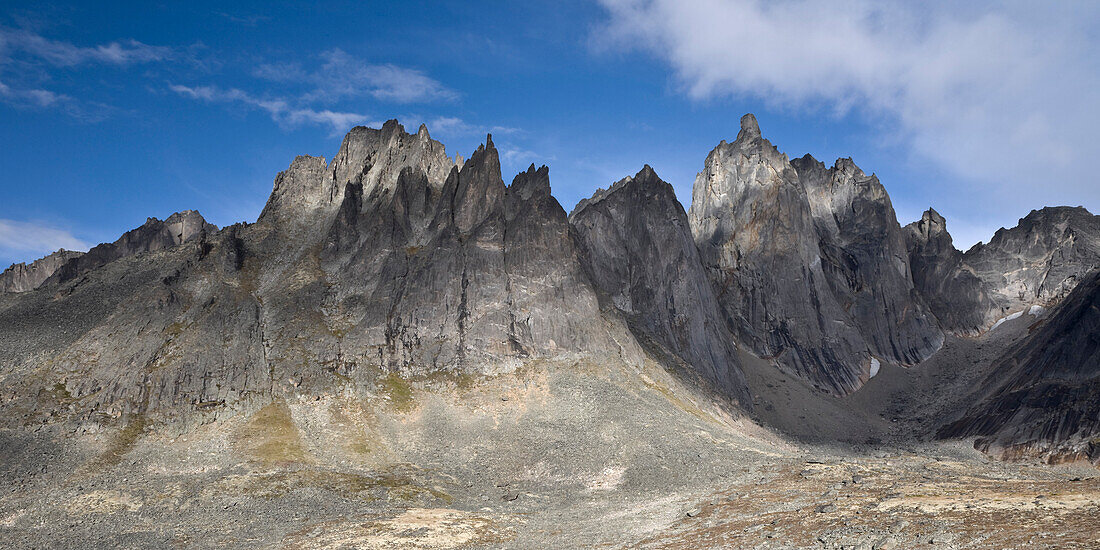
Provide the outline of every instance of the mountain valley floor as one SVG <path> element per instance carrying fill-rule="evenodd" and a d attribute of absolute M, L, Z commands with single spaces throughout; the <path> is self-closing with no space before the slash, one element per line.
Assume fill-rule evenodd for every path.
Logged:
<path fill-rule="evenodd" d="M 932 442 L 930 430 L 961 412 L 963 394 L 991 356 L 1025 333 L 1033 320 L 1024 315 L 977 339 L 953 338 L 928 362 L 908 369 L 886 365 L 863 389 L 844 399 L 832 397 L 758 359 L 744 358 L 751 387 L 760 389 L 754 422 L 652 361 L 637 369 L 616 363 L 544 362 L 496 376 L 406 380 L 395 377 L 372 389 L 337 383 L 326 394 L 287 396 L 240 411 L 215 410 L 185 422 L 135 418 L 117 429 L 99 431 L 62 419 L 0 432 L 0 537 L 8 548 L 76 547 L 303 548 L 1096 548 L 1100 543 L 1100 477 L 1091 465 L 996 461 L 972 449 L 969 441 Z"/>

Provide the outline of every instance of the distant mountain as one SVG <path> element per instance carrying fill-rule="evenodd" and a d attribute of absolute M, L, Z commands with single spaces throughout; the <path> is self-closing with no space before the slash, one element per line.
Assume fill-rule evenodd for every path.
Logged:
<path fill-rule="evenodd" d="M 1100 353 L 1100 271 L 1095 271 L 1081 282 L 1045 321 L 1041 322 L 1029 335 L 997 360 L 983 383 L 974 393 L 973 404 L 959 420 L 943 428 L 938 434 L 942 437 L 979 436 L 975 447 L 1008 458 L 1041 456 L 1052 462 L 1081 460 L 1100 461 Z"/>
<path fill-rule="evenodd" d="M 963 254 L 954 248 L 943 217 L 930 208 L 920 220 L 906 227 L 909 254 L 917 289 L 939 318 L 945 330 L 974 335 L 988 329 L 998 320 L 1036 305 L 1050 306 L 1059 302 L 1092 270 L 1100 267 L 1100 218 L 1079 207 L 1048 207 L 1030 212 L 1015 228 L 998 230 L 988 243 L 979 243 Z"/>

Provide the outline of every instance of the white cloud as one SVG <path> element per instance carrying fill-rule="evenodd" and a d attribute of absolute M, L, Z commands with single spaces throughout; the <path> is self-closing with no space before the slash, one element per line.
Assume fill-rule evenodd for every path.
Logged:
<path fill-rule="evenodd" d="M 87 250 L 89 245 L 76 237 L 68 230 L 57 228 L 45 223 L 20 221 L 5 219 L 0 219 L 0 250 L 7 256 L 24 256 L 28 253 L 43 255 L 53 252 L 60 248 L 71 250 Z"/>
<path fill-rule="evenodd" d="M 173 57 L 176 53 L 170 47 L 148 45 L 135 40 L 117 41 L 89 47 L 81 47 L 68 42 L 52 40 L 26 30 L 18 30 L 0 29 L 0 39 L 8 49 L 21 51 L 57 66 L 73 66 L 88 63 L 96 63 L 121 66 L 126 65 L 162 61 Z"/>
<path fill-rule="evenodd" d="M 329 110 L 317 110 L 301 107 L 292 107 L 286 99 L 259 98 L 239 89 L 222 89 L 215 86 L 203 86 L 191 87 L 173 84 L 168 86 L 170 90 L 184 96 L 209 102 L 222 103 L 237 103 L 264 111 L 276 122 L 291 127 L 300 126 L 305 124 L 328 125 L 334 134 L 348 130 L 352 126 L 367 121 L 367 116 L 355 113 L 336 112 Z"/>
<path fill-rule="evenodd" d="M 1049 203 L 1100 204 L 1100 187 L 1091 166 L 1100 153 L 1094 130 L 1100 126 L 1100 40 L 1094 29 L 1100 27 L 1100 3 L 978 3 L 847 0 L 765 2 L 753 0 L 600 0 L 609 15 L 608 23 L 592 36 L 598 47 L 641 49 L 669 63 L 687 96 L 697 100 L 728 96 L 757 98 L 777 108 L 828 109 L 840 114 L 853 110 L 894 127 L 918 158 L 930 159 L 954 175 L 985 188 L 991 200 L 982 208 L 1009 207 L 1013 215 Z"/>
<path fill-rule="evenodd" d="M 299 82 L 309 84 L 313 89 L 303 98 L 310 101 L 317 100 L 332 101 L 347 97 L 371 96 L 378 100 L 396 103 L 412 103 L 455 99 L 458 94 L 418 70 L 389 64 L 370 64 L 356 58 L 339 49 L 334 49 L 321 53 L 322 64 L 314 71 L 307 71 L 299 64 L 262 64 L 253 71 L 252 75 L 269 80 L 283 82 Z"/>

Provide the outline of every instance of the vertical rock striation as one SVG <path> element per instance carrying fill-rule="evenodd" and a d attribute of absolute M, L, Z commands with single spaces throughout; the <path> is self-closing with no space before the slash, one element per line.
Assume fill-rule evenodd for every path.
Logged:
<path fill-rule="evenodd" d="M 849 158 L 837 160 L 833 167 L 826 169 L 823 164 L 807 155 L 792 162 L 806 191 L 818 236 L 823 270 L 836 298 L 866 340 L 875 356 L 907 366 L 918 363 L 939 349 L 945 339 L 936 319 L 915 290 L 905 238 L 887 193 L 875 175 L 867 175 Z"/>
<path fill-rule="evenodd" d="M 677 200 L 672 187 L 664 181 L 647 165 L 633 177 L 626 178 L 580 202 L 569 217 L 582 245 L 585 266 L 597 288 L 629 319 L 643 341 L 652 340 L 678 356 L 696 371 L 747 407 L 751 406 L 744 378 L 735 356 L 735 346 L 701 262 L 690 229 L 686 212 Z"/>
<path fill-rule="evenodd" d="M 885 191 L 874 176 L 867 176 L 847 158 L 828 169 L 808 155 L 792 163 L 761 135 L 757 121 L 751 114 L 743 116 L 740 131 L 734 143 L 723 142 L 708 155 L 704 170 L 696 178 L 689 218 L 694 236 L 732 331 L 758 354 L 771 358 L 839 396 L 856 390 L 870 376 L 871 357 L 902 364 L 918 363 L 939 348 L 944 338 L 926 307 L 914 291 L 904 240 Z"/>
<path fill-rule="evenodd" d="M 934 314 L 945 331 L 960 334 L 976 334 L 992 323 L 995 307 L 982 281 L 964 262 L 964 254 L 955 248 L 946 227 L 946 220 L 932 208 L 923 213 L 922 219 L 905 227 L 906 244 L 915 287 Z"/>

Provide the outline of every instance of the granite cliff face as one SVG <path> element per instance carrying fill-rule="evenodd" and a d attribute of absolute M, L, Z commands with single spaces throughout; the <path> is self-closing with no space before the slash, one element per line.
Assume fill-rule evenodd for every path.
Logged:
<path fill-rule="evenodd" d="M 988 295 L 986 285 L 964 262 L 964 254 L 955 248 L 946 227 L 946 220 L 932 208 L 923 213 L 922 220 L 907 225 L 905 229 L 906 243 L 915 288 L 930 308 L 945 331 L 961 334 L 975 335 L 995 321 L 993 317 L 996 307 Z"/>
<path fill-rule="evenodd" d="M 1031 211 L 1015 228 L 998 230 L 987 244 L 976 245 L 965 253 L 965 262 L 984 283 L 1001 316 L 1025 309 L 1032 305 L 1050 305 L 1060 301 L 1091 271 L 1100 265 L 1100 218 L 1079 207 L 1050 207 Z"/>
<path fill-rule="evenodd" d="M 1039 456 L 1051 462 L 1082 460 L 1100 462 L 1100 445 L 1096 439 L 1100 434 L 1100 270 L 1086 277 L 1049 317 L 995 363 L 989 375 L 974 394 L 974 404 L 959 420 L 940 431 L 940 437 L 959 437 L 978 436 L 975 447 L 1008 458 Z"/>
<path fill-rule="evenodd" d="M 792 162 L 806 191 L 818 236 L 823 270 L 838 301 L 867 341 L 874 356 L 903 365 L 914 365 L 937 351 L 945 340 L 934 316 L 915 289 L 905 238 L 887 193 L 875 175 L 868 176 L 850 159 L 839 159 L 827 171 L 823 164 L 807 155 Z"/>
<path fill-rule="evenodd" d="M 941 346 L 944 337 L 914 289 L 903 238 L 887 195 L 875 176 L 867 176 L 847 158 L 828 169 L 808 155 L 792 163 L 762 136 L 754 116 L 745 115 L 736 142 L 720 144 L 707 158 L 706 166 L 695 181 L 690 217 L 692 230 L 732 331 L 758 354 L 772 358 L 833 393 L 843 395 L 856 390 L 872 374 L 872 365 L 881 360 L 908 365 L 921 361 Z"/>
<path fill-rule="evenodd" d="M 917 288 L 936 314 L 945 330 L 963 334 L 977 334 L 989 328 L 998 320 L 1036 305 L 1046 307 L 1059 303 L 1092 270 L 1100 266 L 1100 218 L 1079 207 L 1048 207 L 1030 212 L 1015 228 L 998 230 L 988 243 L 979 243 L 963 254 L 954 248 L 943 217 L 930 208 L 923 217 L 906 228 L 907 246 Z"/>
<path fill-rule="evenodd" d="M 734 339 L 727 329 L 716 298 L 702 266 L 690 229 L 686 213 L 676 198 L 672 186 L 665 182 L 647 165 L 633 177 L 628 177 L 580 202 L 569 217 L 581 243 L 586 270 L 599 290 L 628 318 L 642 341 L 652 340 L 673 353 L 729 395 L 735 396 L 744 407 L 752 406 L 736 356 Z"/>
<path fill-rule="evenodd" d="M 332 317 L 357 336 L 342 339 L 342 352 L 404 371 L 471 369 L 487 372 L 512 369 L 523 361 L 545 356 L 596 353 L 619 355 L 619 348 L 603 324 L 595 293 L 581 269 L 580 259 L 563 210 L 550 194 L 548 169 L 531 167 L 506 187 L 501 177 L 497 151 L 490 138 L 460 168 L 455 164 L 442 182 L 414 166 L 402 168 L 393 185 L 348 184 L 338 214 L 326 237 L 319 264 L 333 286 L 328 299 L 336 313 Z"/>
<path fill-rule="evenodd" d="M 61 249 L 29 264 L 23 263 L 14 264 L 0 274 L 0 293 L 11 292 L 25 292 L 38 287 L 65 263 L 84 254 L 83 252 Z"/>

